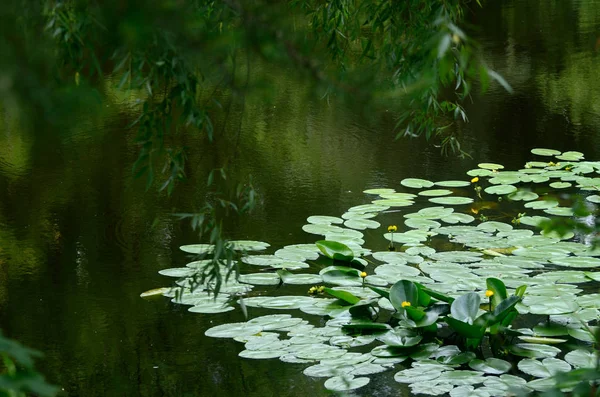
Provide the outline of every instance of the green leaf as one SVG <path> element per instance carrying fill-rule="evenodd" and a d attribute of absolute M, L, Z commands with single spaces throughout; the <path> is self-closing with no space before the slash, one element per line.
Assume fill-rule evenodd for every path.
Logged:
<path fill-rule="evenodd" d="M 342 300 L 352 305 L 356 304 L 357 303 L 361 300 L 360 298 L 354 295 L 349 292 L 341 290 L 336 290 L 329 288 L 325 287 L 324 290 L 326 292 L 330 295 L 334 297 Z"/>
<path fill-rule="evenodd" d="M 496 278 L 487 278 L 486 281 L 487 289 L 493 292 L 491 299 L 492 303 L 492 308 L 497 307 L 501 302 L 507 298 L 507 294 L 506 287 L 502 281 Z"/>
<path fill-rule="evenodd" d="M 342 243 L 336 241 L 319 240 L 315 244 L 324 255 L 332 259 L 342 261 L 351 261 L 354 257 L 354 252 L 346 245 Z"/>
<path fill-rule="evenodd" d="M 414 332 L 405 329 L 399 328 L 400 329 L 391 330 L 383 334 L 378 336 L 377 339 L 382 342 L 389 346 L 394 347 L 408 347 L 417 345 L 421 341 L 423 337 Z"/>
<path fill-rule="evenodd" d="M 451 317 L 446 317 L 445 320 L 448 325 L 461 335 L 468 338 L 479 339 L 483 337 L 485 331 L 485 327 L 480 327 L 463 322 Z"/>
<path fill-rule="evenodd" d="M 418 306 L 418 291 L 417 287 L 413 282 L 406 280 L 400 280 L 394 284 L 391 288 L 389 293 L 389 297 L 390 301 L 396 310 L 403 314 L 405 308 L 401 307 L 403 302 L 408 302 L 414 307 Z"/>
<path fill-rule="evenodd" d="M 480 303 L 480 298 L 478 294 L 472 292 L 461 296 L 454 301 L 451 306 L 451 313 L 454 319 L 471 324 L 475 321 L 479 309 Z"/>

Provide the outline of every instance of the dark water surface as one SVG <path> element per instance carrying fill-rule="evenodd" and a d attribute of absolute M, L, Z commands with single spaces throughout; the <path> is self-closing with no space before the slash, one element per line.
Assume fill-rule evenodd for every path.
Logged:
<path fill-rule="evenodd" d="M 82 116 L 69 131 L 49 131 L 32 136 L 22 133 L 9 115 L 0 114 L 0 325 L 6 334 L 46 353 L 38 367 L 69 396 L 272 396 L 327 395 L 322 379 L 311 379 L 302 374 L 303 365 L 284 364 L 276 360 L 247 360 L 236 357 L 243 345 L 232 341 L 206 338 L 203 331 L 216 324 L 244 320 L 238 311 L 214 315 L 193 314 L 165 299 L 147 301 L 138 297 L 142 291 L 170 284 L 170 280 L 157 274 L 160 269 L 182 266 L 189 261 L 177 247 L 198 241 L 188 225 L 177 221 L 169 214 L 194 210 L 203 203 L 206 171 L 221 164 L 232 150 L 231 141 L 217 143 L 209 150 L 200 137 L 190 136 L 189 182 L 177 187 L 171 198 L 152 190 L 145 192 L 143 180 L 133 180 L 130 171 L 139 150 L 125 129 L 132 117 L 116 105 L 111 117 L 97 118 Z M 348 207 L 368 202 L 362 190 L 372 187 L 398 187 L 400 179 L 417 176 L 433 180 L 464 179 L 464 172 L 482 161 L 501 163 L 515 170 L 531 159 L 530 148 L 539 147 L 582 151 L 588 160 L 600 160 L 600 3 L 593 0 L 517 0 L 492 2 L 469 17 L 475 37 L 480 41 L 486 61 L 514 87 L 512 96 L 495 84 L 484 96 L 475 95 L 467 110 L 471 123 L 458 125 L 464 147 L 474 159 L 444 158 L 435 147 L 416 140 L 393 141 L 394 119 L 384 106 L 366 111 L 307 98 L 303 84 L 284 74 L 276 78 L 277 92 L 268 104 L 256 97 L 247 100 L 244 114 L 232 113 L 227 123 L 241 125 L 239 138 L 235 138 L 235 178 L 251 174 L 261 199 L 253 215 L 230 228 L 233 237 L 267 241 L 276 249 L 288 244 L 316 241 L 300 229 L 309 215 L 341 215 Z M 404 392 L 390 372 L 371 376 L 372 382 L 356 394 L 386 396 Z M 374 250 L 386 247 L 379 230 L 367 233 L 368 247 Z"/>

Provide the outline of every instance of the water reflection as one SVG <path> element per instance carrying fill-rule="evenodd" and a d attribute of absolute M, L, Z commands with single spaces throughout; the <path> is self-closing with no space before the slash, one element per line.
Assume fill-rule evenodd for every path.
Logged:
<path fill-rule="evenodd" d="M 435 147 L 418 140 L 392 141 L 394 120 L 388 103 L 375 109 L 309 99 L 306 85 L 284 71 L 274 77 L 277 90 L 267 99 L 262 95 L 249 96 L 244 104 L 234 103 L 215 145 L 208 145 L 202 136 L 191 134 L 179 139 L 190 149 L 189 182 L 178 187 L 172 197 L 144 191 L 145 181 L 131 179 L 131 168 L 139 148 L 131 135 L 124 132 L 131 119 L 131 98 L 114 97 L 116 102 L 128 100 L 128 108 L 110 107 L 108 117 L 82 116 L 69 129 L 29 135 L 20 130 L 16 120 L 0 112 L 0 320 L 7 334 L 47 353 L 40 367 L 52 382 L 62 385 L 69 395 L 325 395 L 321 380 L 304 377 L 299 366 L 270 361 L 238 360 L 240 345 L 230 341 L 216 343 L 203 337 L 203 331 L 216 323 L 242 320 L 241 314 L 192 315 L 164 300 L 148 302 L 140 299 L 139 292 L 169 283 L 156 271 L 185 264 L 187 259 L 177 246 L 195 242 L 197 236 L 169 214 L 197 209 L 204 200 L 206 171 L 229 161 L 232 179 L 240 180 L 251 174 L 262 199 L 255 213 L 240 224 L 226 225 L 233 237 L 269 241 L 276 249 L 286 244 L 315 241 L 300 229 L 309 214 L 338 215 L 346 208 L 369 201 L 361 192 L 370 187 L 395 186 L 406 176 L 439 180 L 460 178 L 479 161 L 495 161 L 517 170 L 531 157 L 529 151 L 533 146 L 583 151 L 589 159 L 599 159 L 600 97 L 597 39 L 600 31 L 600 4 L 593 1 L 541 1 L 522 0 L 489 3 L 472 16 L 486 59 L 516 90 L 512 96 L 495 85 L 487 95 L 476 94 L 467 109 L 471 123 L 455 125 L 473 159 L 443 158 Z M 392 381 L 393 372 L 373 376 L 372 383 L 358 394 L 396 395 L 401 388 Z M 378 232 L 369 232 L 368 238 L 377 242 Z"/>

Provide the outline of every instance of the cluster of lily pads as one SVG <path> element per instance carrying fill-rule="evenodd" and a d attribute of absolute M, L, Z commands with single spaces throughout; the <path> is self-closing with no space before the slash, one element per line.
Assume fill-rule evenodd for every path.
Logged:
<path fill-rule="evenodd" d="M 302 230 L 321 237 L 316 243 L 288 245 L 269 254 L 250 254 L 270 249 L 269 244 L 255 241 L 233 241 L 243 263 L 240 276 L 227 279 L 216 296 L 206 293 L 214 288 L 209 281 L 192 290 L 194 275 L 210 264 L 210 259 L 194 261 L 181 268 L 165 269 L 159 273 L 176 278 L 181 294 L 170 288 L 153 290 L 141 295 L 164 294 L 177 304 L 190 305 L 189 312 L 218 313 L 235 309 L 235 305 L 291 312 L 254 317 L 245 322 L 218 325 L 205 331 L 208 337 L 231 338 L 245 345 L 239 356 L 250 359 L 278 359 L 285 362 L 306 363 L 305 375 L 326 378 L 325 387 L 338 392 L 363 387 L 371 381 L 367 375 L 395 369 L 395 381 L 408 384 L 414 394 L 465 396 L 504 396 L 510 391 L 538 391 L 556 387 L 555 374 L 579 368 L 598 368 L 598 354 L 592 349 L 600 318 L 600 271 L 600 250 L 584 243 L 586 236 L 541 231 L 538 227 L 549 216 L 572 217 L 573 194 L 585 196 L 592 214 L 600 200 L 600 162 L 585 161 L 582 153 L 533 148 L 532 153 L 546 161 L 531 161 L 518 171 L 505 171 L 501 164 L 481 163 L 478 168 L 467 172 L 469 180 L 435 182 L 410 177 L 399 182 L 405 192 L 389 188 L 366 189 L 366 195 L 377 197 L 369 203 L 352 207 L 340 216 L 310 216 Z M 380 221 L 396 214 L 401 207 L 405 225 L 387 227 L 383 234 L 390 248 L 374 252 L 365 247 L 365 230 L 382 228 Z M 287 290 L 268 287 L 279 285 L 305 284 L 312 286 L 306 294 L 281 295 Z M 190 254 L 210 255 L 211 245 L 197 244 L 180 247 Z M 318 317 L 327 319 L 324 326 L 316 326 Z M 436 205 L 424 208 L 423 200 Z"/>

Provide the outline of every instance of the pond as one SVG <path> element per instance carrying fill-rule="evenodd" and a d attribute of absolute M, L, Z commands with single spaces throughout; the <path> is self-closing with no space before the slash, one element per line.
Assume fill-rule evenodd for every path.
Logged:
<path fill-rule="evenodd" d="M 370 202 L 378 197 L 363 193 L 365 189 L 388 188 L 415 194 L 420 191 L 400 184 L 408 177 L 434 181 L 459 180 L 470 182 L 459 195 L 476 197 L 468 173 L 482 163 L 499 163 L 507 170 L 520 170 L 530 161 L 561 161 L 531 154 L 533 147 L 582 152 L 587 160 L 600 161 L 600 111 L 598 53 L 600 6 L 593 1 L 516 1 L 492 2 L 468 17 L 488 64 L 506 78 L 515 89 L 512 95 L 495 85 L 484 95 L 475 94 L 467 109 L 471 123 L 454 126 L 471 158 L 442 157 L 435 146 L 416 140 L 394 141 L 392 103 L 368 108 L 309 100 L 304 85 L 283 72 L 275 78 L 276 92 L 267 103 L 259 97 L 248 99 L 243 113 L 238 105 L 230 115 L 225 128 L 240 134 L 208 151 L 202 138 L 190 135 L 184 143 L 191 149 L 189 181 L 177 187 L 172 197 L 145 190 L 145 182 L 130 175 L 139 148 L 124 130 L 134 116 L 115 103 L 110 116 L 99 119 L 83 116 L 69 130 L 31 136 L 21 133 L 10 115 L 0 114 L 0 323 L 5 334 L 46 353 L 38 368 L 70 395 L 250 395 L 328 395 L 323 379 L 303 375 L 306 364 L 283 363 L 276 359 L 255 360 L 238 358 L 245 345 L 229 339 L 212 339 L 204 333 L 218 324 L 246 321 L 240 309 L 218 314 L 189 313 L 188 306 L 173 304 L 166 298 L 143 300 L 139 294 L 149 289 L 172 285 L 172 280 L 159 274 L 160 270 L 185 266 L 191 259 L 179 246 L 197 243 L 197 234 L 171 214 L 195 209 L 203 202 L 206 171 L 232 156 L 237 179 L 250 174 L 261 199 L 252 215 L 227 228 L 234 238 L 269 242 L 268 254 L 290 244 L 314 243 L 324 237 L 304 232 L 309 215 L 342 216 L 349 208 Z M 399 234 L 407 230 L 404 215 L 430 205 L 442 205 L 478 218 L 469 205 L 430 204 L 427 196 L 418 198 L 418 207 L 400 207 L 372 218 L 382 226 L 364 231 L 365 246 L 374 252 L 386 250 L 389 243 L 383 236 L 389 225 L 398 225 Z M 355 394 L 388 396 L 411 392 L 406 385 L 393 381 L 400 367 L 368 376 L 371 380 Z M 520 212 L 542 216 L 543 210 L 523 209 L 523 202 L 506 202 L 497 209 L 476 209 L 493 220 L 508 223 Z M 305 294 L 311 285 L 255 287 L 272 295 Z M 293 315 L 323 326 L 323 318 L 294 310 Z M 248 307 L 252 317 L 276 313 L 271 310 Z M 590 293 L 598 292 L 598 282 L 588 281 L 583 288 Z M 482 189 L 491 186 L 485 176 L 480 176 Z"/>

